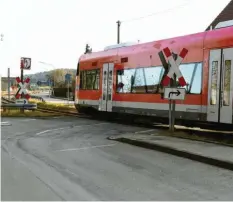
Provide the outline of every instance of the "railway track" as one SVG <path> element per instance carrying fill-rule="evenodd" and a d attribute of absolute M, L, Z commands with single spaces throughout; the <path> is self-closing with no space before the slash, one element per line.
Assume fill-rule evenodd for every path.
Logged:
<path fill-rule="evenodd" d="M 38 106 L 37 105 L 37 109 L 35 110 L 42 112 L 51 113 L 63 115 L 73 116 L 83 118 L 88 118 L 89 116 L 75 112 L 64 111 L 62 110 L 50 109 Z M 6 104 L 13 103 L 14 103 L 14 101 L 6 99 L 7 98 L 2 97 L 2 103 Z"/>
<path fill-rule="evenodd" d="M 167 123 L 161 122 L 157 122 L 149 120 L 146 120 L 144 117 L 140 116 L 129 115 L 119 116 L 115 114 L 104 114 L 98 113 L 90 115 L 83 114 L 76 112 L 71 112 L 53 109 L 50 109 L 41 107 L 37 107 L 37 111 L 62 115 L 88 119 L 104 121 L 108 122 L 124 124 L 124 125 L 137 126 L 144 127 L 150 129 L 168 130 L 168 126 Z M 176 131 L 182 131 L 190 135 L 190 137 L 197 136 L 201 137 L 205 137 L 207 139 L 211 139 L 219 141 L 225 141 L 225 140 L 232 143 L 233 145 L 233 128 L 225 128 L 217 127 L 213 128 L 213 125 L 211 125 L 205 124 L 207 125 L 202 124 L 199 129 L 195 128 L 179 126 L 176 126 Z M 15 103 L 11 100 L 9 100 L 5 98 L 2 98 L 2 102 L 9 103 Z"/>

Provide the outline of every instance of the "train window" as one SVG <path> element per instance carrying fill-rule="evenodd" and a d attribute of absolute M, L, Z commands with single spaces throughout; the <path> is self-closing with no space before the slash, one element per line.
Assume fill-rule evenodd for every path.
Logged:
<path fill-rule="evenodd" d="M 145 68 L 145 78 L 147 89 L 147 93 L 154 93 L 158 92 L 160 82 L 164 72 L 164 68 L 163 68 L 160 66 L 156 67 L 151 67 Z"/>
<path fill-rule="evenodd" d="M 93 89 L 95 90 L 99 90 L 100 85 L 99 87 L 100 83 L 100 70 L 96 70 L 95 78 L 94 83 L 94 88 Z"/>
<path fill-rule="evenodd" d="M 99 89 L 100 75 L 100 70 L 98 69 L 94 69 L 96 70 L 89 70 L 81 71 L 80 82 L 80 89 L 85 90 L 97 90 Z"/>
<path fill-rule="evenodd" d="M 118 70 L 117 73 L 117 92 L 120 93 L 131 93 L 132 91 L 132 85 L 134 81 L 134 79 L 135 69 L 125 69 L 123 70 Z"/>
<path fill-rule="evenodd" d="M 186 88 L 187 93 L 194 94 L 199 94 L 201 93 L 202 81 L 202 64 L 200 63 L 191 63 L 189 64 L 181 64 L 180 66 L 180 70 L 186 81 L 187 85 L 185 86 Z M 178 79 L 177 80 L 178 82 Z"/>
<path fill-rule="evenodd" d="M 85 71 L 81 71 L 80 74 L 80 89 L 85 89 L 86 85 L 86 75 L 85 77 L 86 72 Z"/>
<path fill-rule="evenodd" d="M 146 93 L 145 77 L 144 68 L 137 68 L 135 73 L 135 77 L 133 81 L 132 79 L 132 92 L 135 93 Z M 133 77 L 132 78 L 133 80 Z"/>
<path fill-rule="evenodd" d="M 77 65 L 77 69 L 76 76 L 79 76 L 79 62 Z"/>
<path fill-rule="evenodd" d="M 218 61 L 213 61 L 212 64 L 211 82 L 211 93 L 210 104 L 212 105 L 216 105 L 217 103 L 217 86 L 218 70 Z"/>
<path fill-rule="evenodd" d="M 223 105 L 226 106 L 230 106 L 230 102 L 231 100 L 230 95 L 231 79 L 231 60 L 226 60 L 225 63 L 224 81 L 223 97 Z"/>

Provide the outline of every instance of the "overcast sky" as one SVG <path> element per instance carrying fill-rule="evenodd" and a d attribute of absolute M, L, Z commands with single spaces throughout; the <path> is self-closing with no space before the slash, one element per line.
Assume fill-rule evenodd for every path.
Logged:
<path fill-rule="evenodd" d="M 0 41 L 0 74 L 7 77 L 7 68 L 10 67 L 12 76 L 18 76 L 20 73 L 20 57 L 32 57 L 32 70 L 26 73 L 33 73 L 48 70 L 55 68 L 76 68 L 77 62 L 80 55 L 83 54 L 87 42 L 91 44 L 93 51 L 103 50 L 105 46 L 116 44 L 117 38 L 117 30 L 116 21 L 119 20 L 123 21 L 121 27 L 121 42 L 136 41 L 146 42 L 171 37 L 204 31 L 212 21 L 231 0 L 127 0 L 0 0 L 0 33 L 4 34 L 3 41 Z M 53 66 L 40 64 L 39 61 L 53 64 Z"/>

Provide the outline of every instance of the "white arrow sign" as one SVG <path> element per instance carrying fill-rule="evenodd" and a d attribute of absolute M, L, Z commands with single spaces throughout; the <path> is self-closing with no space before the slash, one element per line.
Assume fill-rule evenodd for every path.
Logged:
<path fill-rule="evenodd" d="M 17 104 L 28 104 L 28 100 L 24 99 L 19 99 L 14 102 Z"/>
<path fill-rule="evenodd" d="M 183 100 L 185 99 L 186 89 L 184 88 L 165 88 L 164 93 L 164 97 L 165 99 L 174 100 Z"/>

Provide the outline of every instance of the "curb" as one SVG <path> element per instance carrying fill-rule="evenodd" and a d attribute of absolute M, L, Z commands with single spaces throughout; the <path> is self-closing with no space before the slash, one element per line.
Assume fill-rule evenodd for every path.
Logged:
<path fill-rule="evenodd" d="M 218 167 L 233 171 L 233 162 L 226 161 L 218 159 L 215 159 L 210 157 L 204 156 L 186 151 L 181 150 L 177 149 L 167 146 L 159 145 L 161 144 L 150 143 L 138 140 L 134 140 L 127 138 L 122 137 L 118 138 L 113 138 L 109 137 L 107 139 L 121 142 L 144 148 L 158 151 L 166 153 L 185 158 L 203 163 Z"/>

